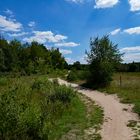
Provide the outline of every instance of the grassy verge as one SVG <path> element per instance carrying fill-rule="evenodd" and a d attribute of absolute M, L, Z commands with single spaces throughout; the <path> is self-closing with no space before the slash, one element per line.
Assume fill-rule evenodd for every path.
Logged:
<path fill-rule="evenodd" d="M 102 115 L 102 111 L 99 107 L 94 105 L 93 103 L 89 106 L 82 100 L 81 95 L 78 94 L 70 88 L 63 86 L 58 85 L 57 82 L 49 82 L 46 76 L 32 76 L 19 77 L 15 78 L 5 77 L 0 78 L 0 136 L 1 140 L 22 139 L 30 140 L 47 139 L 51 140 L 56 139 L 64 139 L 67 137 L 72 140 L 74 135 L 78 139 L 84 139 L 87 135 L 85 130 L 90 128 L 91 126 L 94 127 L 94 134 L 98 140 L 100 136 L 97 132 L 98 129 L 103 117 Z M 91 108 L 89 113 L 87 108 Z"/>
<path fill-rule="evenodd" d="M 86 140 L 84 139 L 93 140 L 91 139 L 97 140 L 101 140 L 101 137 L 99 133 L 100 127 L 103 122 L 103 111 L 99 106 L 95 105 L 93 101 L 92 101 L 88 98 L 87 97 L 82 95 L 83 94 L 78 94 L 80 100 L 75 101 L 74 106 L 72 113 L 68 115 L 68 118 L 70 119 L 67 120 L 68 122 L 64 124 L 65 120 L 66 122 L 66 117 L 62 122 L 63 122 L 63 125 L 60 125 L 61 127 L 64 126 L 64 127 L 65 129 L 65 134 L 62 135 L 61 140 Z"/>
<path fill-rule="evenodd" d="M 134 111 L 139 114 L 140 117 L 140 73 L 118 73 L 114 75 L 113 80 L 110 86 L 103 89 L 99 89 L 102 91 L 112 94 L 112 93 L 116 93 L 121 99 L 121 102 L 126 103 L 131 103 L 135 105 L 134 107 Z M 121 86 L 120 83 L 120 75 L 121 77 Z"/>

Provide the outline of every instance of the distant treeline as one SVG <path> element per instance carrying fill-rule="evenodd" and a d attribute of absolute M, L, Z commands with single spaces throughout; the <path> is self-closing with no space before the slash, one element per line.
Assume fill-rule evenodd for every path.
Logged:
<path fill-rule="evenodd" d="M 133 62 L 131 63 L 122 63 L 117 66 L 116 69 L 117 72 L 140 72 L 140 62 Z M 80 62 L 78 61 L 73 64 L 69 65 L 69 69 L 72 70 L 72 69 L 75 70 L 73 69 L 78 70 L 89 70 L 89 65 L 87 64 L 80 64 Z"/>
<path fill-rule="evenodd" d="M 122 72 L 140 72 L 140 62 L 134 62 L 130 63 L 120 64 L 119 67 L 115 70 Z"/>
<path fill-rule="evenodd" d="M 42 44 L 36 43 L 38 42 L 33 42 L 29 44 L 27 43 L 24 44 L 19 41 L 15 40 L 10 41 L 10 42 L 5 39 L 1 36 L 0 37 L 0 72 L 3 73 L 13 72 L 18 73 L 18 72 L 22 74 L 30 74 L 41 73 L 45 73 L 49 72 L 51 68 L 54 69 L 63 69 L 67 68 L 68 65 L 65 59 L 59 51 L 59 49 L 53 49 L 55 48 L 49 49 L 48 49 Z"/>
<path fill-rule="evenodd" d="M 78 61 L 74 62 L 73 64 L 69 64 L 68 68 L 70 69 L 68 70 L 88 70 L 89 69 L 89 65 L 87 64 L 82 64 Z"/>
<path fill-rule="evenodd" d="M 58 48 L 54 48 L 48 49 L 42 44 L 37 43 L 39 42 L 26 43 L 24 44 L 17 40 L 14 40 L 10 41 L 10 42 L 1 36 L 0 37 L 0 73 L 19 73 L 24 75 L 26 74 L 31 75 L 29 74 L 34 74 L 38 73 L 43 74 L 47 74 L 51 72 L 52 70 L 57 69 L 65 69 L 74 70 L 72 69 L 79 70 L 84 70 L 88 71 L 89 69 L 89 65 L 87 64 L 82 64 L 78 61 L 77 61 L 73 64 L 68 65 L 65 59 L 60 52 Z M 140 72 L 140 62 L 138 63 L 132 62 L 134 63 L 124 64 L 120 64 L 120 65 L 116 67 L 116 71 L 121 72 Z"/>

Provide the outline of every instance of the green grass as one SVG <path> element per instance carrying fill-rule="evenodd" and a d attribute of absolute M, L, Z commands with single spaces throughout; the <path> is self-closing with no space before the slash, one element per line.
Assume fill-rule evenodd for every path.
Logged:
<path fill-rule="evenodd" d="M 75 135 L 81 135 L 82 132 L 86 125 L 86 109 L 84 105 L 79 99 L 80 98 L 75 98 L 75 100 L 73 100 L 73 104 L 70 109 L 70 112 L 68 112 L 66 111 L 60 120 L 58 120 L 56 124 L 52 129 L 52 134 L 50 135 L 50 139 L 60 138 L 71 130 L 76 129 L 78 130 L 78 133 Z"/>
<path fill-rule="evenodd" d="M 121 102 L 126 103 L 131 103 L 135 105 L 134 107 L 134 111 L 140 115 L 140 73 L 116 73 L 113 78 L 113 80 L 110 86 L 103 89 L 99 89 L 102 91 L 104 91 L 111 94 L 114 93 L 115 93 L 121 98 Z M 120 84 L 120 77 L 121 75 L 122 83 L 120 87 Z"/>
<path fill-rule="evenodd" d="M 94 104 L 94 102 L 88 99 L 82 95 L 80 94 L 78 94 L 79 98 L 75 99 L 73 102 L 74 107 L 71 107 L 71 112 L 69 113 L 66 112 L 66 113 L 58 123 L 57 126 L 54 131 L 55 132 L 54 134 L 56 135 L 51 135 L 51 139 L 57 138 L 54 136 L 59 134 L 61 136 L 58 138 L 62 139 L 63 138 L 64 140 L 68 138 L 68 139 L 72 140 L 75 139 L 75 137 L 72 136 L 75 135 L 76 137 L 76 140 L 82 140 L 86 139 L 90 140 L 93 139 L 97 140 L 101 140 L 101 137 L 99 133 L 98 134 L 98 130 L 100 130 L 100 127 L 103 122 L 103 110 L 98 106 Z M 91 128 L 95 129 L 95 132 L 91 135 L 88 134 L 84 131 L 87 130 L 87 131 Z M 87 101 L 89 102 L 87 105 Z M 78 99 L 81 98 L 81 100 Z M 84 98 L 84 102 L 83 100 Z M 69 138 L 70 137 L 72 138 Z"/>
<path fill-rule="evenodd" d="M 98 126 L 98 130 L 102 120 L 103 116 L 102 111 L 99 107 L 92 104 L 92 110 L 88 118 L 87 115 L 87 107 L 85 103 L 80 99 L 79 94 L 74 91 L 69 87 L 63 86 L 58 85 L 56 81 L 53 83 L 49 81 L 47 76 L 43 75 L 38 76 L 35 75 L 31 76 L 27 76 L 11 78 L 12 77 L 1 77 L 0 80 L 0 136 L 2 140 L 7 140 L 18 139 L 25 140 L 23 139 L 30 140 L 47 139 L 52 140 L 56 139 L 61 139 L 62 136 L 65 135 L 73 130 L 77 130 L 73 133 L 80 137 L 84 136 L 84 130 L 91 126 Z M 97 140 L 101 137 L 98 135 Z"/>

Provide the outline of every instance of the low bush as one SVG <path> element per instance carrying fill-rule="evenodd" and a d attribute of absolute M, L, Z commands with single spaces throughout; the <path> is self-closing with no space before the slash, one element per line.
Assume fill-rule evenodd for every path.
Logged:
<path fill-rule="evenodd" d="M 54 127 L 56 122 L 61 118 L 63 114 L 71 105 L 73 101 L 76 96 L 74 91 L 72 89 L 68 88 L 65 86 L 61 86 L 55 83 L 56 82 L 51 82 L 45 79 L 45 80 L 40 79 L 32 80 L 32 83 L 27 83 L 20 79 L 12 86 L 6 91 L 0 94 L 0 139 L 3 140 L 10 140 L 14 139 L 21 140 L 39 140 L 48 139 L 48 136 L 49 138 L 53 127 Z"/>
<path fill-rule="evenodd" d="M 90 72 L 89 74 L 89 71 L 83 70 L 74 70 L 70 71 L 70 72 L 67 77 L 67 80 L 70 81 L 77 81 L 86 80 L 89 76 Z"/>
<path fill-rule="evenodd" d="M 76 71 L 70 71 L 67 77 L 67 80 L 70 81 L 76 81 L 78 79 Z"/>
<path fill-rule="evenodd" d="M 3 86 L 7 84 L 7 79 L 3 77 L 1 77 L 0 80 L 0 86 Z"/>

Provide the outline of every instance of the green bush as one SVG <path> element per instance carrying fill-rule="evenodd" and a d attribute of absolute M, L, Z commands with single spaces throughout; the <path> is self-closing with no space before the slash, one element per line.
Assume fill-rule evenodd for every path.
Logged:
<path fill-rule="evenodd" d="M 51 133 L 53 126 L 55 126 L 56 121 L 61 118 L 64 112 L 70 107 L 72 102 L 75 97 L 75 92 L 70 88 L 65 87 L 67 86 L 61 86 L 53 82 L 51 82 L 45 79 L 45 80 L 41 79 L 31 80 L 34 81 L 32 84 L 27 84 L 26 81 L 27 80 L 23 81 L 17 79 L 17 83 L 13 85 L 10 89 L 0 94 L 0 139 L 3 140 L 15 140 L 13 139 L 22 140 L 41 140 L 48 139 Z"/>
<path fill-rule="evenodd" d="M 67 80 L 70 81 L 76 81 L 78 79 L 76 71 L 70 71 L 67 77 Z"/>
<path fill-rule="evenodd" d="M 7 79 L 3 77 L 1 77 L 0 80 L 0 86 L 3 86 L 7 84 Z"/>
<path fill-rule="evenodd" d="M 85 70 L 74 70 L 70 71 L 70 72 L 67 77 L 67 80 L 70 81 L 77 81 L 86 80 L 89 76 L 90 72 L 89 74 L 89 71 Z"/>

